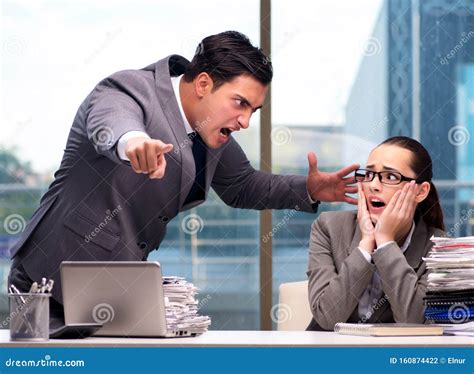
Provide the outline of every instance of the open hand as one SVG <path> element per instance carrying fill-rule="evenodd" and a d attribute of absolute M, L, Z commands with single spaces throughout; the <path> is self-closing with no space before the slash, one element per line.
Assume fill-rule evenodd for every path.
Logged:
<path fill-rule="evenodd" d="M 381 215 L 375 227 L 374 236 L 378 246 L 389 241 L 396 241 L 400 240 L 402 235 L 408 231 L 412 224 L 415 211 L 417 204 L 415 200 L 417 187 L 415 181 L 406 184 L 403 188 L 395 193 Z"/>
<path fill-rule="evenodd" d="M 334 202 L 336 201 L 345 202 L 356 205 L 357 204 L 357 200 L 345 194 L 356 193 L 358 188 L 352 184 L 355 182 L 353 177 L 344 177 L 360 167 L 358 164 L 353 164 L 335 172 L 327 173 L 319 171 L 317 165 L 317 158 L 315 153 L 311 152 L 308 155 L 309 169 L 307 183 L 307 188 L 313 200 L 318 200 L 328 202 Z"/>

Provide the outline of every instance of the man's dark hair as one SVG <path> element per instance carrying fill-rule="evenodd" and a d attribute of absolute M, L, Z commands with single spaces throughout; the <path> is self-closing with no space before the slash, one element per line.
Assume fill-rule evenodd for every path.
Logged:
<path fill-rule="evenodd" d="M 206 72 L 212 78 L 214 85 L 214 90 L 218 88 L 223 84 L 232 80 L 238 76 L 243 75 L 251 76 L 264 85 L 268 85 L 272 81 L 273 71 L 271 61 L 263 52 L 260 48 L 253 46 L 248 38 L 241 33 L 234 31 L 227 31 L 204 38 L 197 48 L 194 57 L 186 69 L 184 76 L 185 82 L 190 82 L 202 72 Z"/>

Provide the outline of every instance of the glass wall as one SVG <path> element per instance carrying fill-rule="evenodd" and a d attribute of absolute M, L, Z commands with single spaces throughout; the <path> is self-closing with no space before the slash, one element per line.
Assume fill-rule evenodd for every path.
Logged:
<path fill-rule="evenodd" d="M 271 141 L 274 173 L 306 175 L 308 170 L 307 152 L 317 153 L 319 168 L 326 171 L 336 170 L 355 161 L 364 164 L 370 150 L 387 136 L 406 135 L 416 137 L 429 149 L 434 160 L 435 182 L 440 192 L 449 235 L 474 235 L 474 156 L 471 138 L 474 134 L 474 6 L 471 0 L 357 0 L 301 0 L 297 2 L 274 0 L 272 4 L 272 60 L 275 72 L 272 87 L 272 128 Z M 100 79 L 118 70 L 140 68 L 173 53 L 191 58 L 199 41 L 207 35 L 233 29 L 246 33 L 255 44 L 259 43 L 259 0 L 243 0 L 224 4 L 218 0 L 181 4 L 170 1 L 69 1 L 2 1 L 2 63 L 0 161 L 0 313 L 5 313 L 8 305 L 5 296 L 9 263 L 8 248 L 20 234 L 59 165 L 69 129 L 79 104 Z M 269 233 L 259 233 L 259 212 L 227 208 L 211 190 L 208 202 L 181 214 L 168 225 L 168 234 L 158 250 L 151 252 L 149 259 L 161 261 L 165 275 L 181 275 L 194 282 L 201 290 L 201 311 L 212 318 L 212 329 L 259 329 L 259 238 Z M 273 211 L 273 303 L 278 304 L 278 288 L 281 283 L 306 280 L 310 226 L 317 215 L 291 210 Z M 259 118 L 257 113 L 248 129 L 235 136 L 254 166 L 259 164 Z M 318 211 L 355 209 L 347 204 L 323 204 Z"/>
<path fill-rule="evenodd" d="M 473 108 L 474 6 L 472 1 L 425 0 L 421 1 L 389 0 L 377 1 L 372 0 L 355 2 L 335 1 L 299 2 L 297 7 L 285 1 L 274 1 L 273 14 L 274 25 L 273 44 L 274 63 L 277 71 L 273 85 L 273 132 L 286 134 L 287 142 L 283 147 L 272 138 L 275 171 L 306 173 L 307 169 L 306 152 L 313 151 L 318 155 L 320 169 L 334 170 L 354 162 L 365 164 L 369 151 L 377 144 L 389 136 L 404 135 L 417 138 L 429 149 L 434 163 L 434 180 L 441 197 L 448 235 L 472 235 L 474 228 L 474 160 L 472 141 L 474 114 Z M 278 287 L 281 283 L 306 279 L 310 225 L 316 216 L 296 212 L 288 219 L 289 212 L 273 212 L 273 226 L 279 228 L 274 237 L 274 263 L 273 303 L 278 304 Z M 355 209 L 347 204 L 322 204 L 320 210 Z"/>
<path fill-rule="evenodd" d="M 191 60 L 199 41 L 206 36 L 227 30 L 239 30 L 248 36 L 254 44 L 259 44 L 259 1 L 247 0 L 224 4 L 216 0 L 180 3 L 165 0 L 151 1 L 22 1 L 2 1 L 2 101 L 0 150 L 0 314 L 7 312 L 6 283 L 10 264 L 8 248 L 16 240 L 33 212 L 59 164 L 68 133 L 78 106 L 99 80 L 119 70 L 141 68 L 171 54 L 180 54 Z M 153 251 L 149 259 L 161 261 L 164 274 L 184 276 L 200 288 L 201 312 L 212 316 L 212 329 L 259 329 L 258 246 L 258 212 L 232 209 L 225 206 L 212 192 L 209 201 L 204 205 L 180 215 L 168 225 L 168 234 L 158 251 Z M 244 131 L 238 138 L 254 166 L 258 167 L 259 143 L 259 118 L 256 114 L 246 135 Z"/>
<path fill-rule="evenodd" d="M 297 7 L 285 1 L 272 1 L 273 30 L 272 49 L 272 59 L 275 69 L 275 78 L 272 84 L 272 151 L 274 172 L 282 173 L 308 174 L 307 152 L 316 152 L 319 167 L 322 171 L 334 171 L 353 162 L 363 162 L 371 145 L 370 139 L 355 128 L 353 135 L 345 130 L 347 103 L 361 64 L 361 59 L 370 49 L 382 46 L 374 46 L 370 37 L 379 14 L 382 1 L 319 1 L 300 1 Z M 273 236 L 273 303 L 278 305 L 278 288 L 281 283 L 306 280 L 310 228 L 317 215 L 293 211 L 273 211 L 273 228 L 278 227 Z M 318 213 L 330 210 L 353 209 L 348 204 L 334 203 L 322 203 Z M 358 115 L 373 115 L 378 110 L 372 104 L 358 108 Z M 348 155 L 348 149 L 359 151 Z M 272 313 L 272 319 L 275 325 L 276 313 Z"/>

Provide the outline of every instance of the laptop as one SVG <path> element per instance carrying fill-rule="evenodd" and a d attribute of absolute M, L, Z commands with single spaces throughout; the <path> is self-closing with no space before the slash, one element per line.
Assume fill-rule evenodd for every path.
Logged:
<path fill-rule="evenodd" d="M 168 331 L 166 323 L 165 305 L 161 267 L 158 262 L 132 261 L 103 262 L 97 261 L 63 261 L 60 267 L 63 301 L 66 325 L 97 323 L 104 325 L 95 332 L 93 336 L 148 337 L 179 337 L 196 335 L 186 330 Z"/>

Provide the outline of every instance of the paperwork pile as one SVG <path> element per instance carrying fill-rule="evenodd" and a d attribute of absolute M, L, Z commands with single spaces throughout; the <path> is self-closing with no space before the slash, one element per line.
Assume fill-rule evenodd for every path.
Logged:
<path fill-rule="evenodd" d="M 473 325 L 467 323 L 474 320 L 474 237 L 447 238 L 441 237 L 431 237 L 434 245 L 427 258 L 423 258 L 429 271 L 427 282 L 427 291 L 425 300 L 425 315 L 426 319 L 445 324 L 445 332 L 466 335 L 473 335 Z"/>
<path fill-rule="evenodd" d="M 474 338 L 474 321 L 469 322 L 457 324 L 438 324 L 443 327 L 444 334 L 452 335 L 456 335 L 473 336 Z"/>
<path fill-rule="evenodd" d="M 208 327 L 211 323 L 210 317 L 198 315 L 198 300 L 195 299 L 198 289 L 193 284 L 188 282 L 182 277 L 171 276 L 167 277 L 163 277 L 163 284 L 167 325 L 168 330 L 186 330 L 197 335 L 207 331 Z"/>

